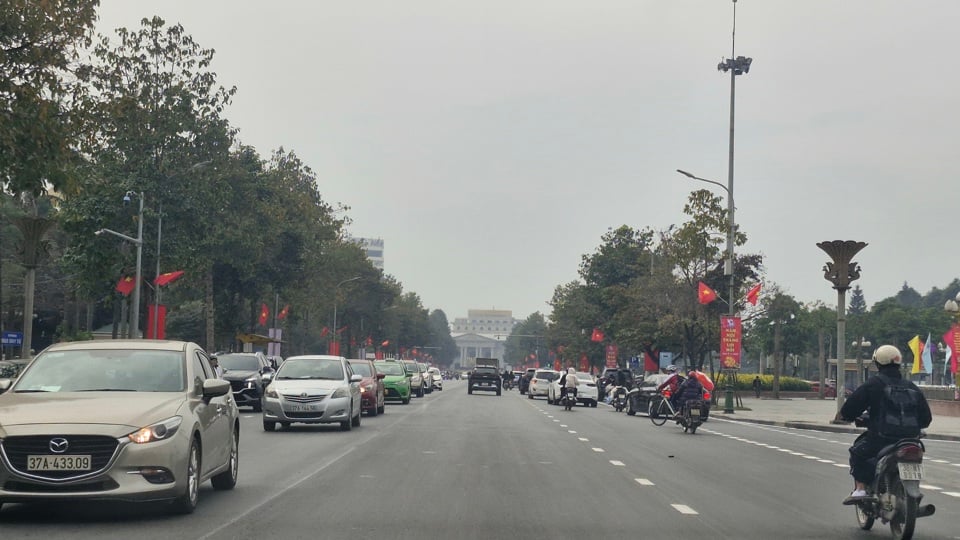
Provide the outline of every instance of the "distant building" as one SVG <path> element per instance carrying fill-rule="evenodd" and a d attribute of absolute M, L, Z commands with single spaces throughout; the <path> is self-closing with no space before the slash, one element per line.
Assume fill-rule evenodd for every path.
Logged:
<path fill-rule="evenodd" d="M 511 332 L 518 321 L 512 317 L 512 310 L 468 310 L 468 316 L 464 318 L 456 318 L 452 324 L 451 335 L 460 349 L 459 364 L 463 369 L 470 369 L 474 367 L 476 357 L 504 359 L 506 338 Z"/>
<path fill-rule="evenodd" d="M 364 238 L 352 237 L 349 239 L 363 249 L 367 257 L 376 269 L 384 270 L 384 240 L 380 238 Z"/>

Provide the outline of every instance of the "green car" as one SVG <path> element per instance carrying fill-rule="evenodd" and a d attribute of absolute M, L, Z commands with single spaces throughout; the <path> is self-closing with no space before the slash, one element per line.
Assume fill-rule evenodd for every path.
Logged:
<path fill-rule="evenodd" d="M 385 398 L 388 400 L 399 400 L 404 404 L 409 404 L 411 397 L 411 383 L 410 376 L 405 371 L 403 367 L 400 363 L 391 361 L 375 361 L 374 365 L 378 373 L 385 374 L 383 381 L 385 389 Z"/>

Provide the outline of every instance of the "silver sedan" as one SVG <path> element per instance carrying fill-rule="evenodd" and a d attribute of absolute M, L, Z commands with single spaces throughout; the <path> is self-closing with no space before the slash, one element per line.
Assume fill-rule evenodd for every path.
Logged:
<path fill-rule="evenodd" d="M 263 410 L 263 427 L 265 431 L 273 431 L 278 423 L 285 428 L 294 423 L 339 423 L 342 430 L 349 430 L 360 425 L 362 408 L 360 386 L 363 376 L 354 373 L 349 363 L 344 357 L 321 355 L 307 355 L 287 358 L 279 369 L 270 385 L 266 388 Z"/>

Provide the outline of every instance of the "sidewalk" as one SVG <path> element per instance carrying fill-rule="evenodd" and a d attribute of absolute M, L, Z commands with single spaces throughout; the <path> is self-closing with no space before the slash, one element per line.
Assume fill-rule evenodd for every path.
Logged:
<path fill-rule="evenodd" d="M 724 419 L 804 429 L 815 429 L 825 431 L 847 433 L 858 433 L 864 430 L 849 424 L 832 424 L 831 420 L 836 416 L 837 406 L 835 399 L 825 399 L 785 398 L 778 400 L 773 399 L 748 397 L 741 394 L 743 407 L 750 410 L 737 410 L 732 414 L 724 414 L 722 396 L 719 404 L 711 409 L 711 418 Z M 943 416 L 934 414 L 932 423 L 926 430 L 927 439 L 960 441 L 960 417 Z"/>

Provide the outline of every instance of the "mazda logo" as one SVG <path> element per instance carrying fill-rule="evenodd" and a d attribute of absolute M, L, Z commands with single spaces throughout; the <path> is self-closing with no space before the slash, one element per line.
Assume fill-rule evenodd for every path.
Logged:
<path fill-rule="evenodd" d="M 304 392 L 302 393 L 301 393 L 300 397 L 304 398 L 308 397 L 308 393 Z"/>
<path fill-rule="evenodd" d="M 58 437 L 50 440 L 49 445 L 51 452 L 60 454 L 65 452 L 68 450 L 69 444 L 68 440 L 62 437 Z"/>

